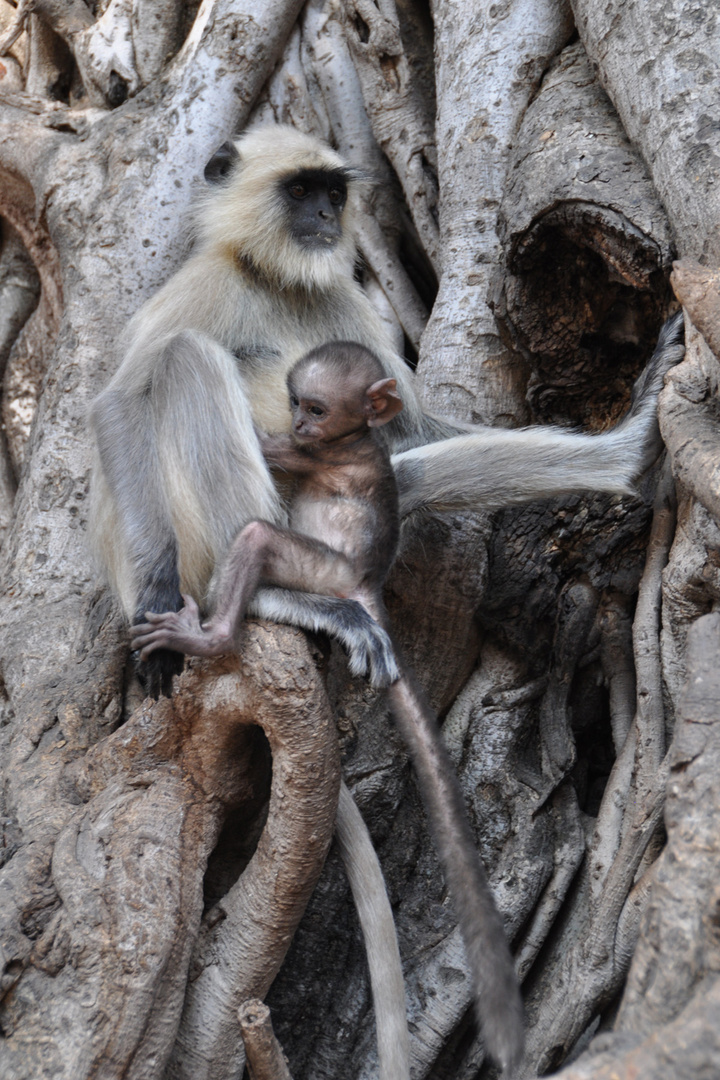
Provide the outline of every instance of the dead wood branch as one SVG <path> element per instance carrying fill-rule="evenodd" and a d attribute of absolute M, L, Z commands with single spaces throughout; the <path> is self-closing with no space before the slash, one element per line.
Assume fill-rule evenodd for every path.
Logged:
<path fill-rule="evenodd" d="M 251 999 L 243 1004 L 237 1012 L 244 1043 L 250 1080 L 292 1080 L 285 1055 L 274 1033 L 269 1008 L 257 999 Z"/>

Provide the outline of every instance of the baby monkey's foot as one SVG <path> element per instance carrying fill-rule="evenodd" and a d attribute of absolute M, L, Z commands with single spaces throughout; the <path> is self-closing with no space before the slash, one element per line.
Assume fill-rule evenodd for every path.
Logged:
<path fill-rule="evenodd" d="M 188 655 L 210 657 L 231 651 L 233 646 L 232 637 L 227 626 L 211 620 L 201 625 L 198 606 L 191 596 L 183 594 L 184 607 L 178 612 L 167 612 L 163 613 L 145 612 L 146 622 L 134 625 L 131 629 L 131 647 L 135 650 L 141 650 L 139 659 L 144 662 L 157 648 L 169 649 Z"/>

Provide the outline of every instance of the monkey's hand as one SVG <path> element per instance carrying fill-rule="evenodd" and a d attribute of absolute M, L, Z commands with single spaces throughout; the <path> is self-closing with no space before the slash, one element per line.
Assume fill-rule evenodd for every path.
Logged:
<path fill-rule="evenodd" d="M 256 428 L 256 432 L 262 452 L 267 464 L 272 467 L 294 473 L 308 471 L 308 458 L 306 454 L 299 452 L 296 444 L 290 435 L 278 434 L 269 435 Z"/>
<path fill-rule="evenodd" d="M 216 618 L 204 624 L 200 623 L 198 606 L 191 596 L 183 595 L 184 607 L 178 612 L 169 611 L 164 613 L 145 612 L 146 622 L 132 626 L 132 648 L 140 650 L 140 661 L 144 662 L 158 649 L 170 650 L 187 655 L 210 657 L 230 651 L 233 646 L 231 627 L 225 622 Z"/>

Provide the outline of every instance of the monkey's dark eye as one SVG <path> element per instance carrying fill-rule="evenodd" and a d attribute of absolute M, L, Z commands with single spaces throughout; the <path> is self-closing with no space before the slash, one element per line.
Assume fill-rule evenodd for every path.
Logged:
<path fill-rule="evenodd" d="M 325 415 L 325 411 L 321 407 L 317 406 L 309 406 L 307 410 L 309 414 L 315 417 L 319 418 Z"/>
<path fill-rule="evenodd" d="M 289 187 L 290 194 L 297 199 L 303 199 L 308 194 L 308 190 L 303 184 L 295 183 Z"/>
<path fill-rule="evenodd" d="M 291 394 L 290 397 L 290 404 L 292 409 L 296 409 L 299 405 L 299 401 L 297 397 Z"/>
<path fill-rule="evenodd" d="M 337 188 L 332 188 L 329 192 L 329 198 L 332 204 L 339 205 L 344 201 L 344 193 L 341 189 Z"/>

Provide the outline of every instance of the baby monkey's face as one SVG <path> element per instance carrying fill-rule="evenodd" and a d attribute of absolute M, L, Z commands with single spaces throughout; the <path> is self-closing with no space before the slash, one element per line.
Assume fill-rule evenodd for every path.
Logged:
<path fill-rule="evenodd" d="M 292 434 L 297 442 L 305 445 L 334 443 L 367 430 L 366 391 L 361 382 L 343 384 L 338 382 L 337 372 L 327 370 L 320 362 L 312 364 L 289 383 L 290 406 L 292 413 Z"/>

